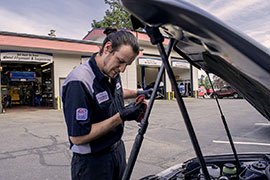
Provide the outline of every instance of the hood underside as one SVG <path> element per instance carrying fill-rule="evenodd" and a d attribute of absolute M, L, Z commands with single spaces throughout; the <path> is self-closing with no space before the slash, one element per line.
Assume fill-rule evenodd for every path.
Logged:
<path fill-rule="evenodd" d="M 210 73 L 217 75 L 230 84 L 251 104 L 265 117 L 270 121 L 270 55 L 267 49 L 248 37 L 234 30 L 223 23 L 219 20 L 208 13 L 184 1 L 168 0 L 121 0 L 122 6 L 128 11 L 146 25 L 150 26 L 159 27 L 169 37 L 177 40 L 174 50 L 196 67 Z"/>

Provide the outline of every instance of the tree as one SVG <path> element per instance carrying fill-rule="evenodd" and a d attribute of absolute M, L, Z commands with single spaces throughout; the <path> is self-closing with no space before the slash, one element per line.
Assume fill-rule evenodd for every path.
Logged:
<path fill-rule="evenodd" d="M 229 84 L 221 78 L 215 75 L 213 77 L 213 84 L 214 88 L 219 89 L 224 86 Z"/>
<path fill-rule="evenodd" d="M 211 89 L 211 85 L 208 77 L 207 75 L 204 79 L 204 85 L 206 89 Z"/>
<path fill-rule="evenodd" d="M 211 85 L 209 80 L 208 77 L 208 76 L 201 75 L 201 77 L 199 79 L 199 86 L 203 86 L 207 89 L 211 89 Z"/>
<path fill-rule="evenodd" d="M 121 28 L 132 29 L 132 25 L 130 20 L 130 16 L 129 13 L 124 10 L 119 4 L 119 0 L 104 0 L 106 5 L 107 3 L 109 6 L 109 8 L 105 13 L 104 19 L 100 21 L 93 20 L 93 21 L 91 24 L 92 28 L 103 28 L 110 27 Z"/>

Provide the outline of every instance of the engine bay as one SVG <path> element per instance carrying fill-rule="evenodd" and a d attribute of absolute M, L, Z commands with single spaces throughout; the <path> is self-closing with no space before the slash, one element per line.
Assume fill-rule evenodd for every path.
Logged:
<path fill-rule="evenodd" d="M 207 169 L 211 178 L 217 180 L 265 180 L 270 179 L 270 155 L 266 154 L 239 154 L 240 163 L 240 167 L 237 167 L 237 163 L 233 160 L 233 156 L 229 155 L 213 156 L 206 156 L 205 158 L 207 165 Z M 169 180 L 201 180 L 205 179 L 200 165 L 196 157 L 193 159 L 189 160 L 182 164 L 178 164 L 178 166 L 175 166 L 169 169 L 165 170 L 158 174 L 154 176 L 149 176 L 142 179 L 145 180 L 152 180 L 156 179 Z"/>

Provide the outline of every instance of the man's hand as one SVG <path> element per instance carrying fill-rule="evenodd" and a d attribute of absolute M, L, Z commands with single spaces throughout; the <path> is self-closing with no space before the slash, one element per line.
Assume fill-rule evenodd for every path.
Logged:
<path fill-rule="evenodd" d="M 144 101 L 144 95 L 143 97 L 142 95 L 137 97 L 135 102 L 131 103 L 123 108 L 119 111 L 120 116 L 123 121 L 127 121 L 136 120 L 137 122 L 141 122 L 142 118 L 143 119 L 147 106 L 145 102 Z"/>
<path fill-rule="evenodd" d="M 151 95 L 153 92 L 153 88 L 149 88 L 151 89 L 143 90 L 139 90 L 137 93 L 138 97 L 140 95 L 144 95 L 145 97 L 145 99 L 150 99 Z"/>
<path fill-rule="evenodd" d="M 143 111 L 142 112 L 136 120 L 137 122 L 141 122 L 144 117 L 145 113 L 147 109 L 147 105 L 145 101 L 145 96 L 144 95 L 140 95 L 136 98 L 135 103 L 136 104 L 141 104 L 143 106 L 142 109 Z"/>

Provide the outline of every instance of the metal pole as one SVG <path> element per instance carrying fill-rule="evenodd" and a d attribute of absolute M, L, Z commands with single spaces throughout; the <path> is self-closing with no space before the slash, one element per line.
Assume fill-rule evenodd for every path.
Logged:
<path fill-rule="evenodd" d="M 201 166 L 204 176 L 205 180 L 209 180 L 211 179 L 209 173 L 207 169 L 206 163 L 205 161 L 200 147 L 194 130 L 187 111 L 185 104 L 179 91 L 177 85 L 175 77 L 171 67 L 169 63 L 167 54 L 162 43 L 163 41 L 163 37 L 158 28 L 156 27 L 146 27 L 147 32 L 150 37 L 152 44 L 156 44 L 160 53 L 166 71 L 168 75 L 172 85 L 174 92 L 175 90 L 175 95 L 179 108 L 181 112 L 187 129 L 194 148 L 196 154 Z"/>
<path fill-rule="evenodd" d="M 144 138 L 144 134 L 145 134 L 149 123 L 148 120 L 154 103 L 156 94 L 161 80 L 165 70 L 164 64 L 162 64 L 159 70 L 155 83 L 154 87 L 153 92 L 151 95 L 148 105 L 144 118 L 142 121 L 140 128 L 136 137 L 133 145 L 131 151 L 127 165 L 123 175 L 122 180 L 129 180 L 131 176 L 136 160 L 138 155 Z M 174 39 L 171 39 L 169 44 L 167 48 L 166 54 L 169 56 L 169 54 L 170 54 L 175 41 Z"/>
<path fill-rule="evenodd" d="M 202 153 L 194 130 L 189 117 L 186 107 L 182 98 L 179 91 L 177 89 L 177 84 L 172 70 L 167 59 L 166 53 L 162 44 L 163 43 L 159 43 L 158 46 L 159 51 L 161 55 L 165 68 L 171 81 L 172 86 L 175 92 L 175 96 L 181 112 L 187 129 L 194 148 L 196 154 L 201 166 L 204 176 L 204 177 L 206 180 L 210 180 L 210 176 Z"/>
<path fill-rule="evenodd" d="M 1 82 L 2 82 L 1 78 L 2 70 L 1 63 L 1 59 L 0 62 L 0 113 L 3 113 L 2 98 L 2 86 Z"/>
<path fill-rule="evenodd" d="M 238 173 L 241 166 L 236 150 L 235 146 L 234 145 L 232 137 L 227 123 L 224 115 L 221 109 L 217 96 L 215 96 L 215 100 L 217 104 L 218 108 L 220 112 L 221 117 L 226 133 L 230 143 L 231 147 L 232 150 L 236 161 L 237 169 Z M 214 94 L 215 92 L 214 87 L 212 82 L 211 80 L 208 72 L 206 72 L 208 78 L 212 89 L 213 91 Z"/>
<path fill-rule="evenodd" d="M 141 78 L 142 84 L 141 85 L 142 89 L 145 89 L 146 86 L 145 81 L 145 66 L 141 66 Z"/>
<path fill-rule="evenodd" d="M 193 75 L 193 67 L 190 63 L 190 91 L 191 89 L 190 96 L 193 97 L 194 97 L 194 93 L 192 92 L 194 92 L 194 88 L 193 83 L 194 82 L 193 79 L 194 78 Z"/>

